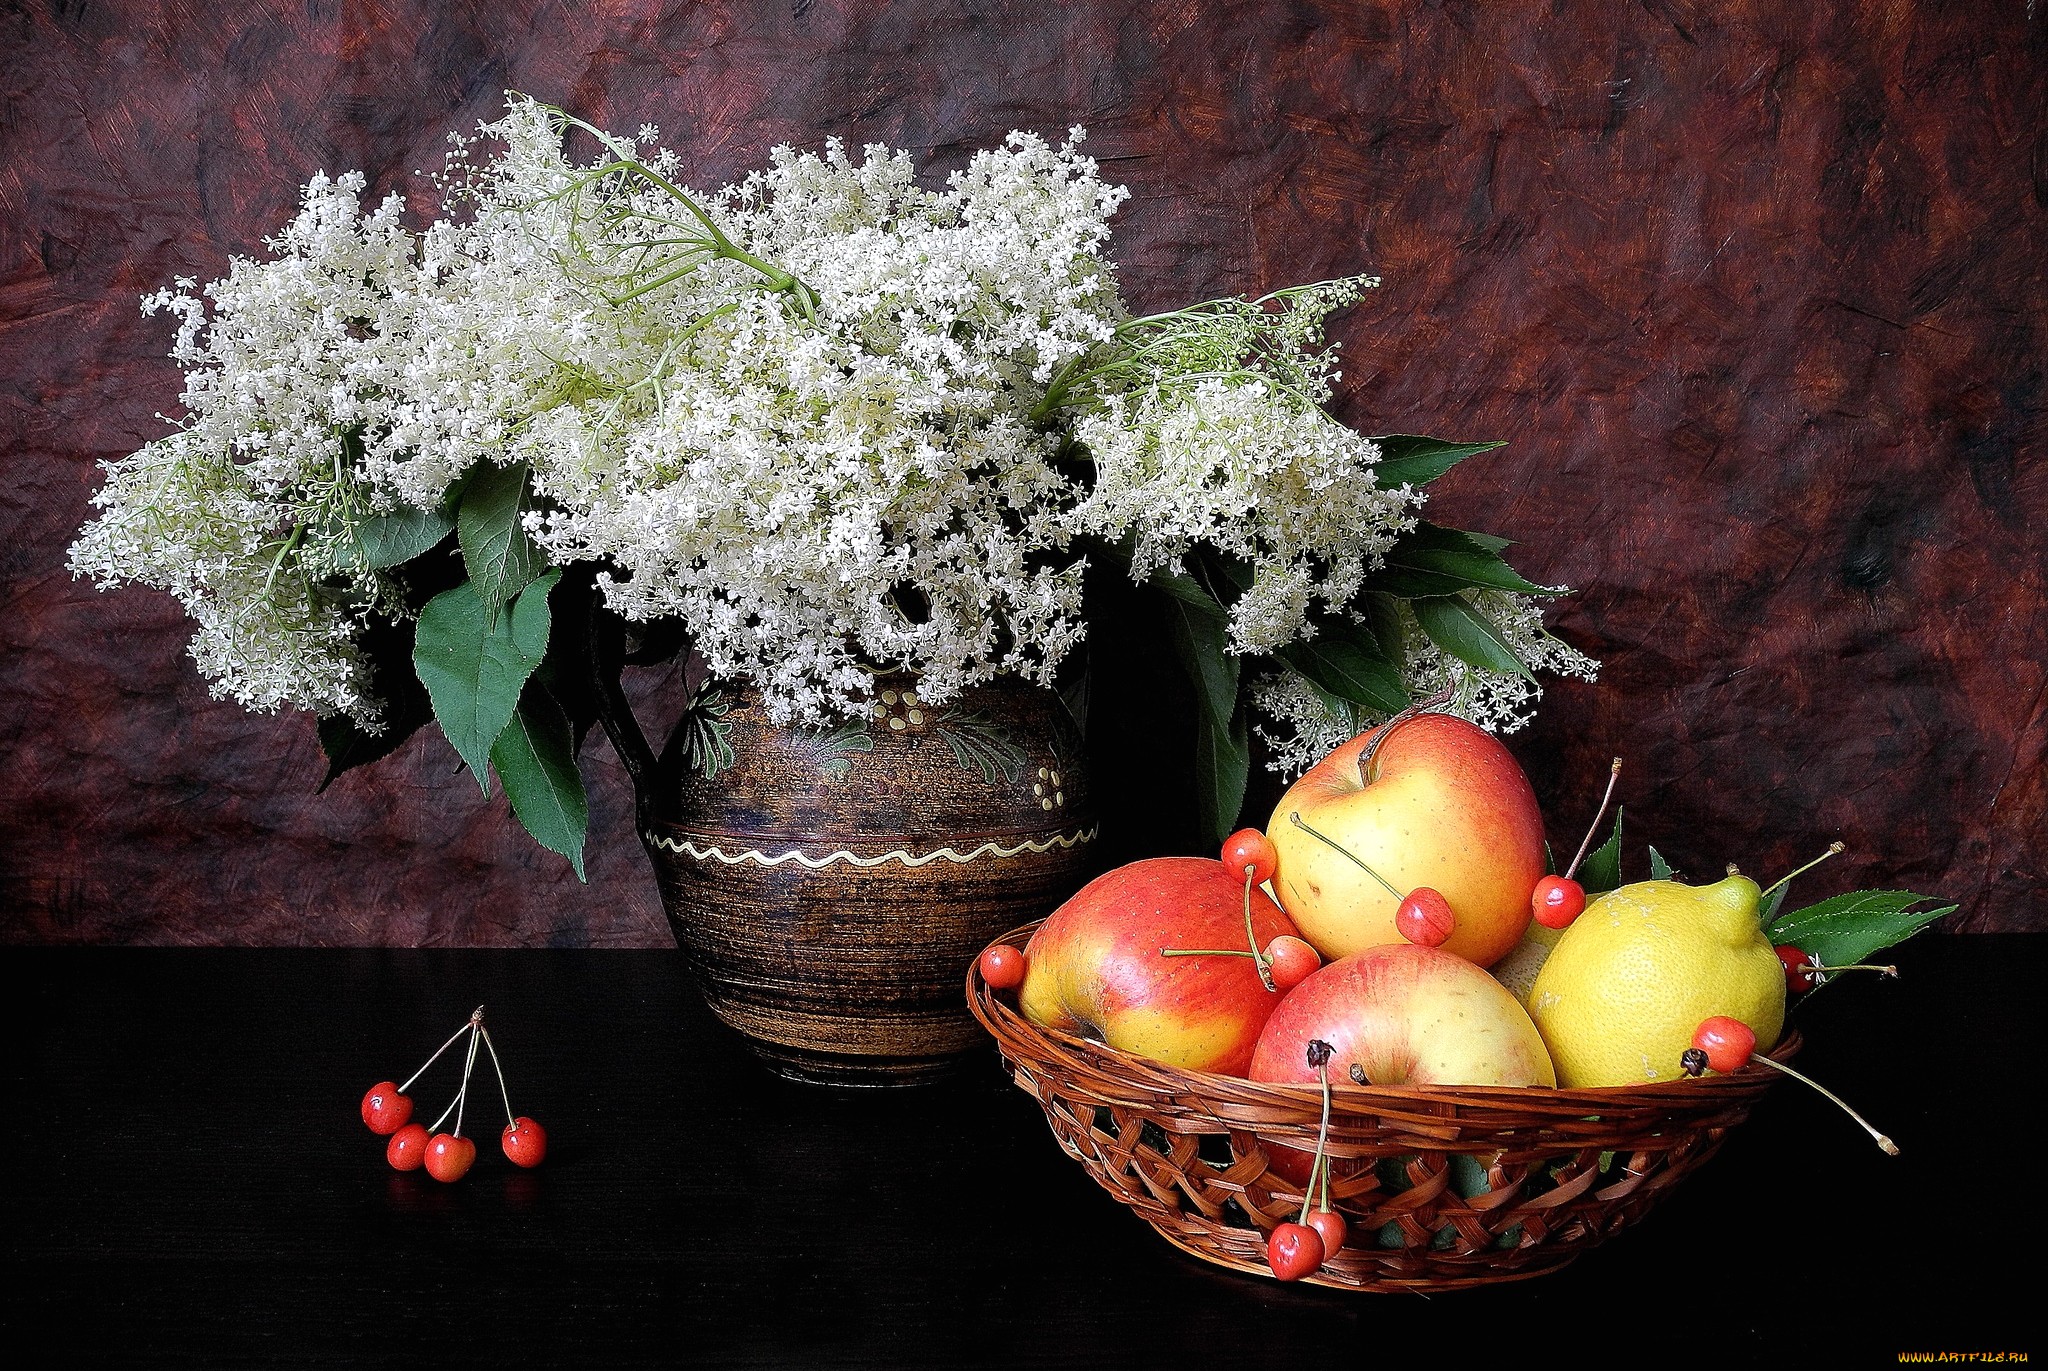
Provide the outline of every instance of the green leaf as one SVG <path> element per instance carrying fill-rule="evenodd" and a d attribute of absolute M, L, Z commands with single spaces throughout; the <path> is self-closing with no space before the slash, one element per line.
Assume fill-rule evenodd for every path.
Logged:
<path fill-rule="evenodd" d="M 1246 719 L 1242 713 L 1221 723 L 1206 715 L 1198 732 L 1196 754 L 1198 814 L 1206 843 L 1218 846 L 1235 829 L 1248 784 L 1250 752 Z"/>
<path fill-rule="evenodd" d="M 384 569 L 406 562 L 432 549 L 456 526 L 456 520 L 444 511 L 403 508 L 387 514 L 374 515 L 352 527 L 352 532 L 363 566 L 372 569 Z"/>
<path fill-rule="evenodd" d="M 1363 609 L 1374 640 L 1381 653 L 1398 672 L 1405 666 L 1405 637 L 1399 613 L 1399 602 L 1391 595 L 1378 592 L 1367 592 L 1361 596 Z"/>
<path fill-rule="evenodd" d="M 1207 614 L 1187 601 L 1176 597 L 1169 609 L 1168 626 L 1178 658 L 1196 690 L 1198 705 L 1209 720 L 1228 720 L 1235 711 L 1239 682 L 1239 659 L 1228 652 L 1224 619 Z"/>
<path fill-rule="evenodd" d="M 1222 621 L 1227 620 L 1227 612 L 1197 581 L 1187 575 L 1155 570 L 1149 578 L 1149 583 L 1174 599 L 1181 605 L 1191 608 L 1204 615 Z"/>
<path fill-rule="evenodd" d="M 410 620 L 388 621 L 373 617 L 357 639 L 358 650 L 369 668 L 369 691 L 383 701 L 381 733 L 369 733 L 342 714 L 318 720 L 318 735 L 329 766 L 318 788 L 322 791 L 343 773 L 391 754 L 432 717 L 431 704 L 413 669 L 414 624 Z"/>
<path fill-rule="evenodd" d="M 1449 594 L 1469 587 L 1486 587 L 1536 595 L 1553 595 L 1559 593 L 1526 580 L 1498 555 L 1505 542 L 1420 521 L 1415 528 L 1405 532 L 1387 552 L 1382 565 L 1369 579 L 1373 588 L 1408 597 Z"/>
<path fill-rule="evenodd" d="M 1315 638 L 1290 644 L 1274 655 L 1326 693 L 1361 706 L 1386 717 L 1412 703 L 1398 668 L 1383 654 L 1371 633 L 1343 619 L 1324 619 Z"/>
<path fill-rule="evenodd" d="M 1913 913 L 1912 908 L 1934 898 L 1908 891 L 1866 890 L 1840 895 L 1784 915 L 1768 924 L 1770 940 L 1777 944 L 1790 943 L 1819 958 L 1823 965 L 1850 965 L 1862 963 L 1873 954 L 1907 938 L 1958 907 L 1951 904 Z"/>
<path fill-rule="evenodd" d="M 1204 839 L 1220 843 L 1231 831 L 1242 805 L 1249 774 L 1248 726 L 1236 707 L 1241 667 L 1238 658 L 1228 653 L 1224 619 L 1177 595 L 1170 604 L 1169 629 L 1178 659 L 1194 685 L 1200 718 L 1196 738 L 1197 801 Z"/>
<path fill-rule="evenodd" d="M 1481 612 L 1460 595 L 1419 598 L 1411 601 L 1411 607 L 1427 636 L 1444 651 L 1473 667 L 1504 674 L 1517 674 L 1534 681 L 1529 668 L 1517 657 L 1495 625 Z"/>
<path fill-rule="evenodd" d="M 550 622 L 547 596 L 562 573 L 550 570 L 518 596 L 508 613 L 494 613 L 468 581 L 433 598 L 421 612 L 416 631 L 413 665 L 431 700 L 433 712 L 444 733 L 488 793 L 489 752 L 518 707 L 523 686 L 545 656 Z"/>
<path fill-rule="evenodd" d="M 457 533 L 464 563 L 476 595 L 492 611 L 509 602 L 540 574 L 546 560 L 523 527 L 522 516 L 532 508 L 528 489 L 529 471 L 523 462 L 504 468 L 485 462 L 468 478 L 462 493 L 457 520 Z"/>
<path fill-rule="evenodd" d="M 1374 482 L 1381 490 L 1406 485 L 1419 487 L 1435 479 L 1466 458 L 1504 446 L 1504 442 L 1456 443 L 1419 435 L 1394 434 L 1373 438 L 1380 449 L 1381 457 L 1374 470 Z"/>
<path fill-rule="evenodd" d="M 1587 895 L 1615 890 L 1621 884 L 1620 865 L 1623 807 L 1617 806 L 1614 828 L 1609 839 L 1586 858 L 1580 867 L 1577 879 Z"/>
<path fill-rule="evenodd" d="M 568 718 L 549 693 L 537 687 L 525 691 L 514 714 L 490 748 L 490 758 L 513 809 L 523 826 L 541 845 L 569 859 L 580 881 L 586 879 L 582 852 L 588 825 L 587 799 L 574 758 L 572 730 Z"/>
<path fill-rule="evenodd" d="M 1767 928 L 1776 920 L 1789 892 L 1789 882 L 1780 885 L 1766 894 L 1761 903 L 1759 913 L 1760 926 Z"/>
<path fill-rule="evenodd" d="M 1672 880 L 1675 871 L 1654 846 L 1649 846 L 1648 851 L 1652 879 L 1663 881 Z"/>

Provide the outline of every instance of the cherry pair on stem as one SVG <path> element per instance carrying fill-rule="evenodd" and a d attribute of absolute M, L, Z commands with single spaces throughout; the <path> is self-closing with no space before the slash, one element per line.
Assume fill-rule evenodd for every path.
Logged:
<path fill-rule="evenodd" d="M 1296 1281 L 1314 1273 L 1343 1246 L 1349 1231 L 1345 1219 L 1331 1207 L 1327 1142 L 1333 1096 L 1327 1070 L 1333 1051 L 1330 1044 L 1318 1038 L 1307 1043 L 1306 1060 L 1317 1071 L 1322 1093 L 1321 1114 L 1316 1150 L 1298 1218 L 1276 1225 L 1267 1241 L 1267 1257 L 1276 1277 L 1283 1281 Z"/>
<path fill-rule="evenodd" d="M 1320 956 L 1310 944 L 1295 935 L 1277 935 L 1262 950 L 1257 941 L 1252 915 L 1253 889 L 1271 879 L 1277 870 L 1277 852 L 1263 831 L 1248 827 L 1230 835 L 1222 846 L 1221 859 L 1226 867 L 1243 875 L 1243 913 L 1247 948 L 1238 949 L 1160 949 L 1163 956 L 1250 956 L 1267 991 L 1284 992 L 1304 980 L 1321 966 Z"/>
<path fill-rule="evenodd" d="M 475 1142 L 462 1134 L 467 1091 L 480 1044 L 488 1051 L 499 1082 L 508 1122 L 500 1137 L 501 1148 L 509 1160 L 526 1169 L 539 1165 L 546 1153 L 547 1134 L 532 1118 L 513 1115 L 502 1066 L 484 1022 L 484 1007 L 480 1005 L 469 1018 L 403 1085 L 384 1080 L 371 1087 L 361 1103 L 362 1119 L 372 1132 L 387 1137 L 386 1160 L 395 1170 L 410 1171 L 423 1168 L 435 1179 L 449 1184 L 462 1178 L 475 1162 Z M 412 1122 L 413 1100 L 404 1092 L 465 1034 L 469 1037 L 462 1082 L 457 1095 L 431 1127 Z M 451 1113 L 456 1117 L 452 1133 L 439 1132 Z"/>

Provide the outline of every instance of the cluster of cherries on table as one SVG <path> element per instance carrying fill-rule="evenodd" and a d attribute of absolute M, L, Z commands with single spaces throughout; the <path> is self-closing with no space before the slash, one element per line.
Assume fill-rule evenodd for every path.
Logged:
<path fill-rule="evenodd" d="M 449 1184 L 462 1178 L 473 1166 L 477 1150 L 474 1140 L 462 1134 L 467 1091 L 480 1046 L 488 1051 L 499 1082 L 508 1122 L 499 1138 L 505 1156 L 523 1169 L 539 1166 L 547 1151 L 547 1134 L 531 1117 L 513 1115 L 502 1068 L 479 1006 L 469 1018 L 402 1086 L 387 1079 L 372 1086 L 361 1101 L 361 1118 L 371 1132 L 387 1138 L 386 1159 L 393 1168 L 404 1173 L 423 1168 L 435 1179 Z M 438 1059 L 467 1034 L 468 1040 L 462 1083 L 456 1096 L 431 1127 L 412 1121 L 413 1101 L 405 1092 Z M 452 1132 L 439 1131 L 452 1113 L 455 1120 Z"/>

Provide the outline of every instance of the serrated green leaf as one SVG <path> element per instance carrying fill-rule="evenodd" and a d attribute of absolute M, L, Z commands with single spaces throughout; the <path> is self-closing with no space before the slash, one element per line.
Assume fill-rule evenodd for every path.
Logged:
<path fill-rule="evenodd" d="M 1374 470 L 1375 485 L 1384 490 L 1403 485 L 1419 487 L 1435 479 L 1466 458 L 1504 446 L 1504 442 L 1456 443 L 1420 435 L 1394 434 L 1373 438 L 1382 455 Z"/>
<path fill-rule="evenodd" d="M 1819 958 L 1823 965 L 1850 965 L 1862 963 L 1872 955 L 1924 929 L 1935 920 L 1958 908 L 1952 904 L 1912 913 L 1914 906 L 1928 903 L 1933 898 L 1909 891 L 1868 890 L 1846 893 L 1784 915 L 1767 925 L 1772 943 L 1791 944 Z"/>
<path fill-rule="evenodd" d="M 547 562 L 523 526 L 523 515 L 532 508 L 529 493 L 529 470 L 523 462 L 504 468 L 485 462 L 468 478 L 461 496 L 457 519 L 457 533 L 464 563 L 476 595 L 492 611 L 509 602 L 540 574 Z"/>
<path fill-rule="evenodd" d="M 513 716 L 491 746 L 490 759 L 516 816 L 532 837 L 543 846 L 568 858 L 580 881 L 585 879 L 583 850 L 588 824 L 587 797 L 574 759 L 572 729 L 567 716 L 549 693 L 537 687 L 525 691 Z"/>
<path fill-rule="evenodd" d="M 1193 578 L 1184 574 L 1155 570 L 1149 578 L 1149 583 L 1179 603 L 1207 617 L 1222 621 L 1227 621 L 1227 611 Z"/>
<path fill-rule="evenodd" d="M 1287 645 L 1274 655 L 1323 691 L 1386 717 L 1408 706 L 1412 702 L 1398 668 L 1381 652 L 1372 634 L 1347 620 L 1324 620 L 1315 638 Z"/>
<path fill-rule="evenodd" d="M 362 565 L 370 569 L 386 569 L 411 560 L 436 546 L 456 527 L 456 520 L 444 511 L 404 508 L 385 514 L 374 515 L 355 525 L 351 530 Z"/>
<path fill-rule="evenodd" d="M 1614 890 L 1621 884 L 1620 871 L 1620 858 L 1624 807 L 1617 806 L 1614 828 L 1609 839 L 1587 857 L 1581 865 L 1577 877 L 1579 883 L 1588 895 Z"/>
<path fill-rule="evenodd" d="M 1654 846 L 1649 846 L 1648 851 L 1651 873 L 1654 880 L 1669 880 L 1673 878 L 1674 870 Z"/>
<path fill-rule="evenodd" d="M 487 792 L 489 752 L 517 708 L 524 685 L 545 656 L 551 620 L 547 597 L 562 573 L 555 568 L 531 583 L 504 613 L 493 613 L 468 581 L 437 596 L 422 609 L 415 634 L 414 667 L 429 696 L 441 729 Z"/>
<path fill-rule="evenodd" d="M 1385 555 L 1382 568 L 1372 578 L 1376 586 L 1390 575 L 1405 584 L 1424 586 L 1424 594 L 1440 594 L 1470 587 L 1495 588 L 1536 595 L 1551 595 L 1559 593 L 1524 579 L 1498 555 L 1505 542 L 1439 526 L 1424 521 L 1404 533 Z"/>
<path fill-rule="evenodd" d="M 1411 602 L 1411 607 L 1423 629 L 1432 642 L 1449 654 L 1479 669 L 1507 674 L 1518 674 L 1532 681 L 1534 677 L 1509 646 L 1497 627 L 1481 612 L 1461 596 L 1451 595 L 1416 599 Z"/>

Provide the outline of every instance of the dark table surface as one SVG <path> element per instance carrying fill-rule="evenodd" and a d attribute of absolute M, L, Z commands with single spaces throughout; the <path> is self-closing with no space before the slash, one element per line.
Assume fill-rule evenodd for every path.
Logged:
<path fill-rule="evenodd" d="M 1007 1084 L 990 1049 L 949 1083 L 912 1091 L 832 1092 L 770 1078 L 702 1008 L 671 953 L 544 951 L 9 950 L 0 956 L 0 999 L 11 1020 L 0 1347 L 35 1338 L 74 1365 L 528 1365 L 1243 1367 L 1511 1364 L 1725 1363 L 1896 1364 L 1899 1351 L 2041 1353 L 2039 1147 L 2048 936 L 1926 937 L 1900 948 L 1901 981 L 1832 986 L 1803 1010 L 1804 1066 L 1858 1104 L 1904 1148 L 1892 1161 L 1822 1101 L 1797 1088 L 1777 1089 L 1717 1158 L 1647 1220 L 1564 1271 L 1529 1282 L 1434 1297 L 1349 1295 L 1235 1276 L 1175 1253 L 1058 1152 L 1033 1102 Z M 538 1172 L 518 1172 L 496 1151 L 497 1101 L 474 1094 L 485 1142 L 471 1176 L 453 1187 L 390 1171 L 356 1111 L 367 1085 L 407 1073 L 480 1001 L 488 1004 L 517 1108 L 550 1129 L 552 1155 Z M 434 1108 L 453 1086 L 440 1068 L 414 1094 Z"/>

